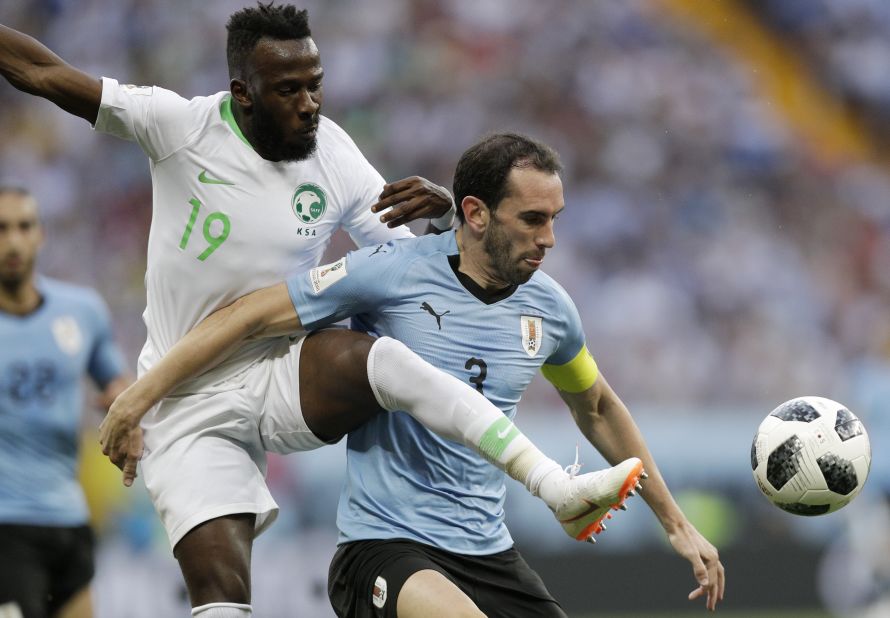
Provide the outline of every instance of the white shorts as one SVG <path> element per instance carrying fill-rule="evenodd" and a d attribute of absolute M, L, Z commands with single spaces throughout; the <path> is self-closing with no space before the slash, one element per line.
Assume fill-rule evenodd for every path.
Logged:
<path fill-rule="evenodd" d="M 143 419 L 145 453 L 140 463 L 142 476 L 173 547 L 190 530 L 201 523 L 224 515 L 256 513 L 255 536 L 267 529 L 277 516 L 278 508 L 265 482 L 266 451 L 286 453 L 313 449 L 326 444 L 308 429 L 302 415 L 299 394 L 299 357 L 304 337 L 292 341 L 285 337 L 274 340 L 257 360 L 232 377 L 231 368 L 219 368 L 207 373 L 191 384 L 193 392 L 180 391 L 164 400 Z M 224 374 L 222 381 L 213 379 Z"/>

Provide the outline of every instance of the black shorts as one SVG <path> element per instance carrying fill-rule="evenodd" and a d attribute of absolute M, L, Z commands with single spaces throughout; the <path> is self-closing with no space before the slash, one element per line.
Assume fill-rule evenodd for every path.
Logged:
<path fill-rule="evenodd" d="M 65 527 L 0 524 L 0 605 L 10 602 L 17 602 L 25 618 L 45 618 L 53 615 L 80 590 L 89 584 L 94 574 L 94 536 L 89 526 Z"/>
<path fill-rule="evenodd" d="M 515 549 L 484 556 L 461 555 L 434 548 L 417 542 L 397 539 L 360 541 L 341 545 L 333 557 L 329 572 L 328 590 L 331 603 L 339 618 L 395 618 L 398 595 L 403 585 L 411 575 L 419 571 L 429 569 L 439 572 L 456 585 L 490 618 L 566 618 L 566 614 L 549 593 L 538 575 L 528 565 Z"/>

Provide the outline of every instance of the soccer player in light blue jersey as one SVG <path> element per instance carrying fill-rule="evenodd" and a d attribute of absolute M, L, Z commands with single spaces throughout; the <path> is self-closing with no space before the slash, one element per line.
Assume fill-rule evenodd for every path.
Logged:
<path fill-rule="evenodd" d="M 563 288 L 539 270 L 547 251 L 555 245 L 554 220 L 564 207 L 558 158 L 548 147 L 516 134 L 498 134 L 485 139 L 463 154 L 455 172 L 454 188 L 461 224 L 456 233 L 380 244 L 362 249 L 338 261 L 246 296 L 207 318 L 174 346 L 162 361 L 116 401 L 107 420 L 134 419 L 182 380 L 216 363 L 244 338 L 322 327 L 347 316 L 354 316 L 354 328 L 378 335 L 386 346 L 401 340 L 419 355 L 405 363 L 435 365 L 496 404 L 503 415 L 487 427 L 479 446 L 485 460 L 463 446 L 441 439 L 401 412 L 378 415 L 348 435 L 349 470 L 338 513 L 341 543 L 331 568 L 329 588 L 332 603 L 340 616 L 397 616 L 401 618 L 448 616 L 565 616 L 561 608 L 515 550 L 503 520 L 504 476 L 484 462 L 489 460 L 522 481 L 499 457 L 519 439 L 510 419 L 523 392 L 538 369 L 556 386 L 585 437 L 616 467 L 593 475 L 624 482 L 588 505 L 599 517 L 593 525 L 598 529 L 607 508 L 620 505 L 636 483 L 635 475 L 623 476 L 622 466 L 639 458 L 651 475 L 644 495 L 677 552 L 691 563 L 698 586 L 688 598 L 705 597 L 708 609 L 714 609 L 724 593 L 724 570 L 716 550 L 690 523 L 671 496 L 629 412 L 607 383 L 586 347 L 577 310 Z M 379 406 L 392 411 L 438 388 L 436 376 L 417 381 L 415 369 L 406 365 L 378 376 L 373 390 Z M 524 482 L 534 493 L 540 482 L 533 469 Z M 442 401 L 441 416 L 456 415 L 457 407 Z M 587 513 L 562 518 L 558 516 L 570 535 L 574 519 Z M 124 442 L 138 435 L 118 424 Z M 307 338 L 307 343 L 336 331 L 323 330 Z"/>
<path fill-rule="evenodd" d="M 23 189 L 0 185 L 0 616 L 86 618 L 93 616 L 89 587 L 93 572 L 93 536 L 88 524 L 87 503 L 77 479 L 77 457 L 81 423 L 82 379 L 86 373 L 101 390 L 102 400 L 110 403 L 130 382 L 120 353 L 113 340 L 107 307 L 95 291 L 35 275 L 35 262 L 43 237 L 34 198 Z"/>

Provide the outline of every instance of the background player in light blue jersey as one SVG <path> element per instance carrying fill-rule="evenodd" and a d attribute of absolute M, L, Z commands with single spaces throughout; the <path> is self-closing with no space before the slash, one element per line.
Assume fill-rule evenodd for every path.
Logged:
<path fill-rule="evenodd" d="M 422 357 L 486 396 L 502 410 L 501 426 L 491 425 L 489 459 L 500 449 L 509 449 L 513 429 L 509 419 L 533 375 L 540 369 L 564 398 L 582 432 L 610 463 L 639 457 L 651 475 L 644 497 L 663 526 L 674 549 L 691 563 L 699 586 L 689 598 L 706 597 L 707 608 L 714 609 L 724 592 L 724 571 L 716 550 L 690 523 L 671 496 L 629 412 L 602 377 L 586 347 L 578 313 L 563 289 L 539 269 L 547 250 L 554 246 L 553 222 L 564 206 L 558 159 L 551 149 L 522 136 L 500 133 L 468 149 L 458 164 L 454 186 L 462 224 L 456 234 L 392 242 L 361 249 L 334 263 L 247 296 L 210 316 L 181 340 L 156 367 L 114 404 L 128 399 L 120 413 L 140 413 L 139 405 L 127 394 L 141 392 L 158 396 L 243 338 L 306 327 L 318 328 L 353 314 L 357 329 L 398 338 Z M 565 616 L 541 581 L 516 552 L 503 521 L 504 477 L 468 449 L 439 438 L 399 412 L 377 416 L 348 435 L 348 475 L 338 515 L 342 543 L 332 564 L 329 588 L 332 603 L 340 616 Z M 390 379 L 403 390 L 427 391 L 429 384 L 400 379 L 397 371 Z M 390 389 L 375 393 L 381 406 L 391 410 Z M 632 486 L 619 489 L 620 502 Z"/>
<path fill-rule="evenodd" d="M 43 237 L 34 198 L 24 189 L 0 186 L 0 616 L 87 618 L 93 614 L 88 586 L 93 574 L 93 537 L 88 524 L 87 503 L 77 479 L 77 460 L 83 398 L 82 379 L 87 373 L 101 390 L 102 399 L 109 404 L 130 383 L 119 351 L 113 340 L 107 307 L 94 291 L 35 275 L 35 262 Z"/>

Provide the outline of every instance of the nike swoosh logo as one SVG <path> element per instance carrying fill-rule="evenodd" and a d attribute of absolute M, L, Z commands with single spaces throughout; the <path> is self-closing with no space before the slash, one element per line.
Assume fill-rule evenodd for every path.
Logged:
<path fill-rule="evenodd" d="M 497 432 L 497 438 L 501 440 L 505 439 L 511 431 L 512 431 L 513 427 L 507 427 Z"/>
<path fill-rule="evenodd" d="M 202 170 L 198 177 L 199 182 L 206 184 L 229 185 L 234 185 L 235 183 L 223 180 L 213 178 L 208 176 L 206 169 Z"/>
<path fill-rule="evenodd" d="M 570 523 L 581 519 L 593 513 L 602 507 L 589 501 L 585 499 L 581 499 L 590 506 L 589 508 L 582 512 L 572 517 L 567 518 L 559 521 L 561 523 Z"/>

